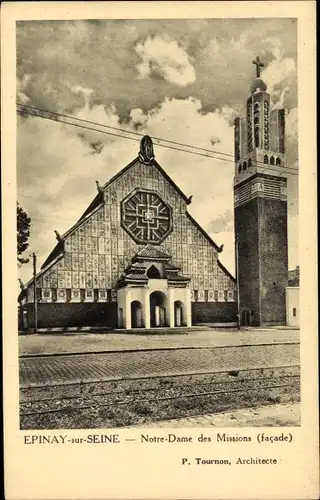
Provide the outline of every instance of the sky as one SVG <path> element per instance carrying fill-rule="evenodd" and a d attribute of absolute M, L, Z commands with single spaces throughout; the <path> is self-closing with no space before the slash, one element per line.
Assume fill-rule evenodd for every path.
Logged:
<path fill-rule="evenodd" d="M 286 109 L 286 145 L 288 166 L 298 168 L 297 66 L 296 21 L 292 19 L 243 19 L 36 21 L 17 22 L 17 102 L 123 129 L 230 154 L 234 152 L 233 125 L 235 116 L 244 114 L 244 107 L 255 71 L 252 61 L 258 54 L 265 65 L 261 73 L 271 95 L 272 107 Z M 90 131 L 37 117 L 17 116 L 17 199 L 31 218 L 30 246 L 26 253 L 35 252 L 39 268 L 56 243 L 55 228 L 61 235 L 76 222 L 96 194 L 96 180 L 103 184 L 135 158 L 139 149 L 138 142 Z M 194 195 L 188 210 L 218 245 L 225 244 L 219 260 L 234 274 L 233 163 L 172 150 L 154 145 L 156 159 L 187 196 Z M 288 178 L 289 269 L 298 266 L 298 175 Z M 25 282 L 32 277 L 32 263 L 20 267 L 19 275 Z"/>

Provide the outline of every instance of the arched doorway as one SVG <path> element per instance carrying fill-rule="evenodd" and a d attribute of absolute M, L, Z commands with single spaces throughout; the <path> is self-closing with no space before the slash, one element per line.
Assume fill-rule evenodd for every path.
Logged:
<path fill-rule="evenodd" d="M 148 278 L 155 279 L 159 279 L 161 278 L 160 273 L 158 269 L 155 265 L 153 265 L 148 269 L 147 274 Z"/>
<path fill-rule="evenodd" d="M 185 323 L 185 317 L 184 319 L 185 314 L 184 309 L 184 305 L 182 301 L 175 301 L 174 304 L 174 321 L 175 327 L 179 327 L 184 325 Z"/>
<path fill-rule="evenodd" d="M 142 328 L 143 326 L 142 313 L 142 303 L 136 300 L 132 302 L 131 303 L 131 327 L 134 328 Z"/>
<path fill-rule="evenodd" d="M 166 296 L 163 292 L 155 291 L 150 294 L 150 327 L 162 327 L 166 326 Z"/>

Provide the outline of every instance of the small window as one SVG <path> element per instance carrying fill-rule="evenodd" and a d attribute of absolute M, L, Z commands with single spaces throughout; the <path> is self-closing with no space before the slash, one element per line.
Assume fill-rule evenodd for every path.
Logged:
<path fill-rule="evenodd" d="M 57 290 L 56 288 L 52 288 L 52 301 L 55 302 L 57 301 Z"/>
<path fill-rule="evenodd" d="M 268 155 L 264 155 L 264 164 L 268 164 L 269 158 L 268 160 Z"/>
<path fill-rule="evenodd" d="M 217 301 L 218 301 L 218 290 L 214 290 L 214 300 Z"/>
<path fill-rule="evenodd" d="M 247 168 L 247 164 L 246 160 L 243 164 L 243 170 L 245 171 Z"/>
<path fill-rule="evenodd" d="M 198 301 L 198 290 L 194 290 L 194 300 L 197 301 Z"/>
<path fill-rule="evenodd" d="M 228 290 L 224 290 L 224 300 L 227 301 L 228 301 Z"/>
<path fill-rule="evenodd" d="M 85 299 L 85 289 L 80 289 L 80 300 L 83 302 Z"/>
<path fill-rule="evenodd" d="M 96 301 L 97 303 L 99 296 L 99 291 L 98 289 L 94 289 L 94 301 Z"/>
<path fill-rule="evenodd" d="M 208 301 L 208 290 L 204 290 L 204 295 L 205 301 Z"/>
<path fill-rule="evenodd" d="M 107 301 L 110 302 L 112 301 L 112 298 L 111 289 L 107 289 Z"/>
<path fill-rule="evenodd" d="M 252 167 L 252 160 L 253 159 L 249 158 L 248 163 L 248 168 Z"/>
<path fill-rule="evenodd" d="M 271 156 L 270 159 L 270 164 L 273 165 L 275 164 L 275 160 L 273 156 Z"/>
<path fill-rule="evenodd" d="M 243 165 L 239 164 L 238 169 L 238 173 L 240 174 L 242 170 L 242 166 Z"/>
<path fill-rule="evenodd" d="M 66 299 L 68 303 L 71 299 L 71 289 L 66 289 Z"/>
<path fill-rule="evenodd" d="M 276 160 L 276 164 L 277 166 L 281 166 L 281 161 L 279 157 L 277 157 Z"/>
<path fill-rule="evenodd" d="M 293 317 L 296 317 L 296 311 L 297 313 L 296 309 L 297 308 L 293 308 Z"/>
<path fill-rule="evenodd" d="M 147 274 L 148 278 L 156 279 L 160 279 L 160 273 L 156 266 L 153 265 L 148 269 Z"/>

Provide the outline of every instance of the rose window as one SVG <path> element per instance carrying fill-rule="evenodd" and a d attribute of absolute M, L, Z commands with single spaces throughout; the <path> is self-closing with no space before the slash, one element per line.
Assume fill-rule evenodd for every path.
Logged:
<path fill-rule="evenodd" d="M 136 242 L 144 244 L 150 243 L 159 244 L 165 239 L 172 230 L 172 220 L 171 207 L 163 201 L 157 192 L 138 188 L 131 192 L 121 203 L 121 225 Z"/>

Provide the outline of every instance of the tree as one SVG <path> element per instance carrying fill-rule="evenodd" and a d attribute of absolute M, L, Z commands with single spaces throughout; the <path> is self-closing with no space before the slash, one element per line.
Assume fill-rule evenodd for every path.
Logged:
<path fill-rule="evenodd" d="M 31 220 L 21 206 L 17 202 L 17 243 L 18 265 L 20 266 L 25 263 L 29 263 L 29 259 L 23 258 L 22 255 L 27 249 L 29 245 L 28 241 L 30 234 L 30 228 Z"/>

